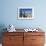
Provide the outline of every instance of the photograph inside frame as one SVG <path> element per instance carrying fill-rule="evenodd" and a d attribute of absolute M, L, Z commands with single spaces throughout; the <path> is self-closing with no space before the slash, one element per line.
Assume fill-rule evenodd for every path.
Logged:
<path fill-rule="evenodd" d="M 20 8 L 19 11 L 19 17 L 22 18 L 32 18 L 32 8 Z"/>

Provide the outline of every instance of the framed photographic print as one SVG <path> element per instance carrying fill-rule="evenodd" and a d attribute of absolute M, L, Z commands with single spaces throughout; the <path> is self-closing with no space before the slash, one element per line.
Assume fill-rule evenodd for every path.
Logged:
<path fill-rule="evenodd" d="M 34 8 L 30 7 L 19 7 L 18 10 L 18 19 L 33 19 L 34 17 Z"/>

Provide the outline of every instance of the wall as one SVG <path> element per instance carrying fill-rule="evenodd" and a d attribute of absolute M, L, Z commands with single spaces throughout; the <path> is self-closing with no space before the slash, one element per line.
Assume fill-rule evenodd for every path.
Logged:
<path fill-rule="evenodd" d="M 45 19 L 46 21 L 46 8 L 45 3 L 46 5 L 46 0 L 19 0 L 21 1 L 17 0 L 1 0 L 1 11 L 0 20 L 0 24 L 4 24 L 6 26 L 10 24 L 16 25 L 14 26 L 17 28 L 25 28 L 34 27 L 38 27 L 39 25 L 44 28 L 46 28 L 46 24 L 45 26 L 46 22 Z M 33 7 L 34 9 L 34 16 L 35 18 L 31 20 L 18 20 L 17 17 L 17 8 L 20 7 L 24 7 L 22 6 L 27 7 Z"/>

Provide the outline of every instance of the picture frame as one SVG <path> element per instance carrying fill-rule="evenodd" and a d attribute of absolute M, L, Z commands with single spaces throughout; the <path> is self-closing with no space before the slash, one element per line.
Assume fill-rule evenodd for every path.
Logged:
<path fill-rule="evenodd" d="M 33 19 L 34 17 L 34 8 L 30 7 L 19 7 L 18 10 L 18 19 Z"/>

